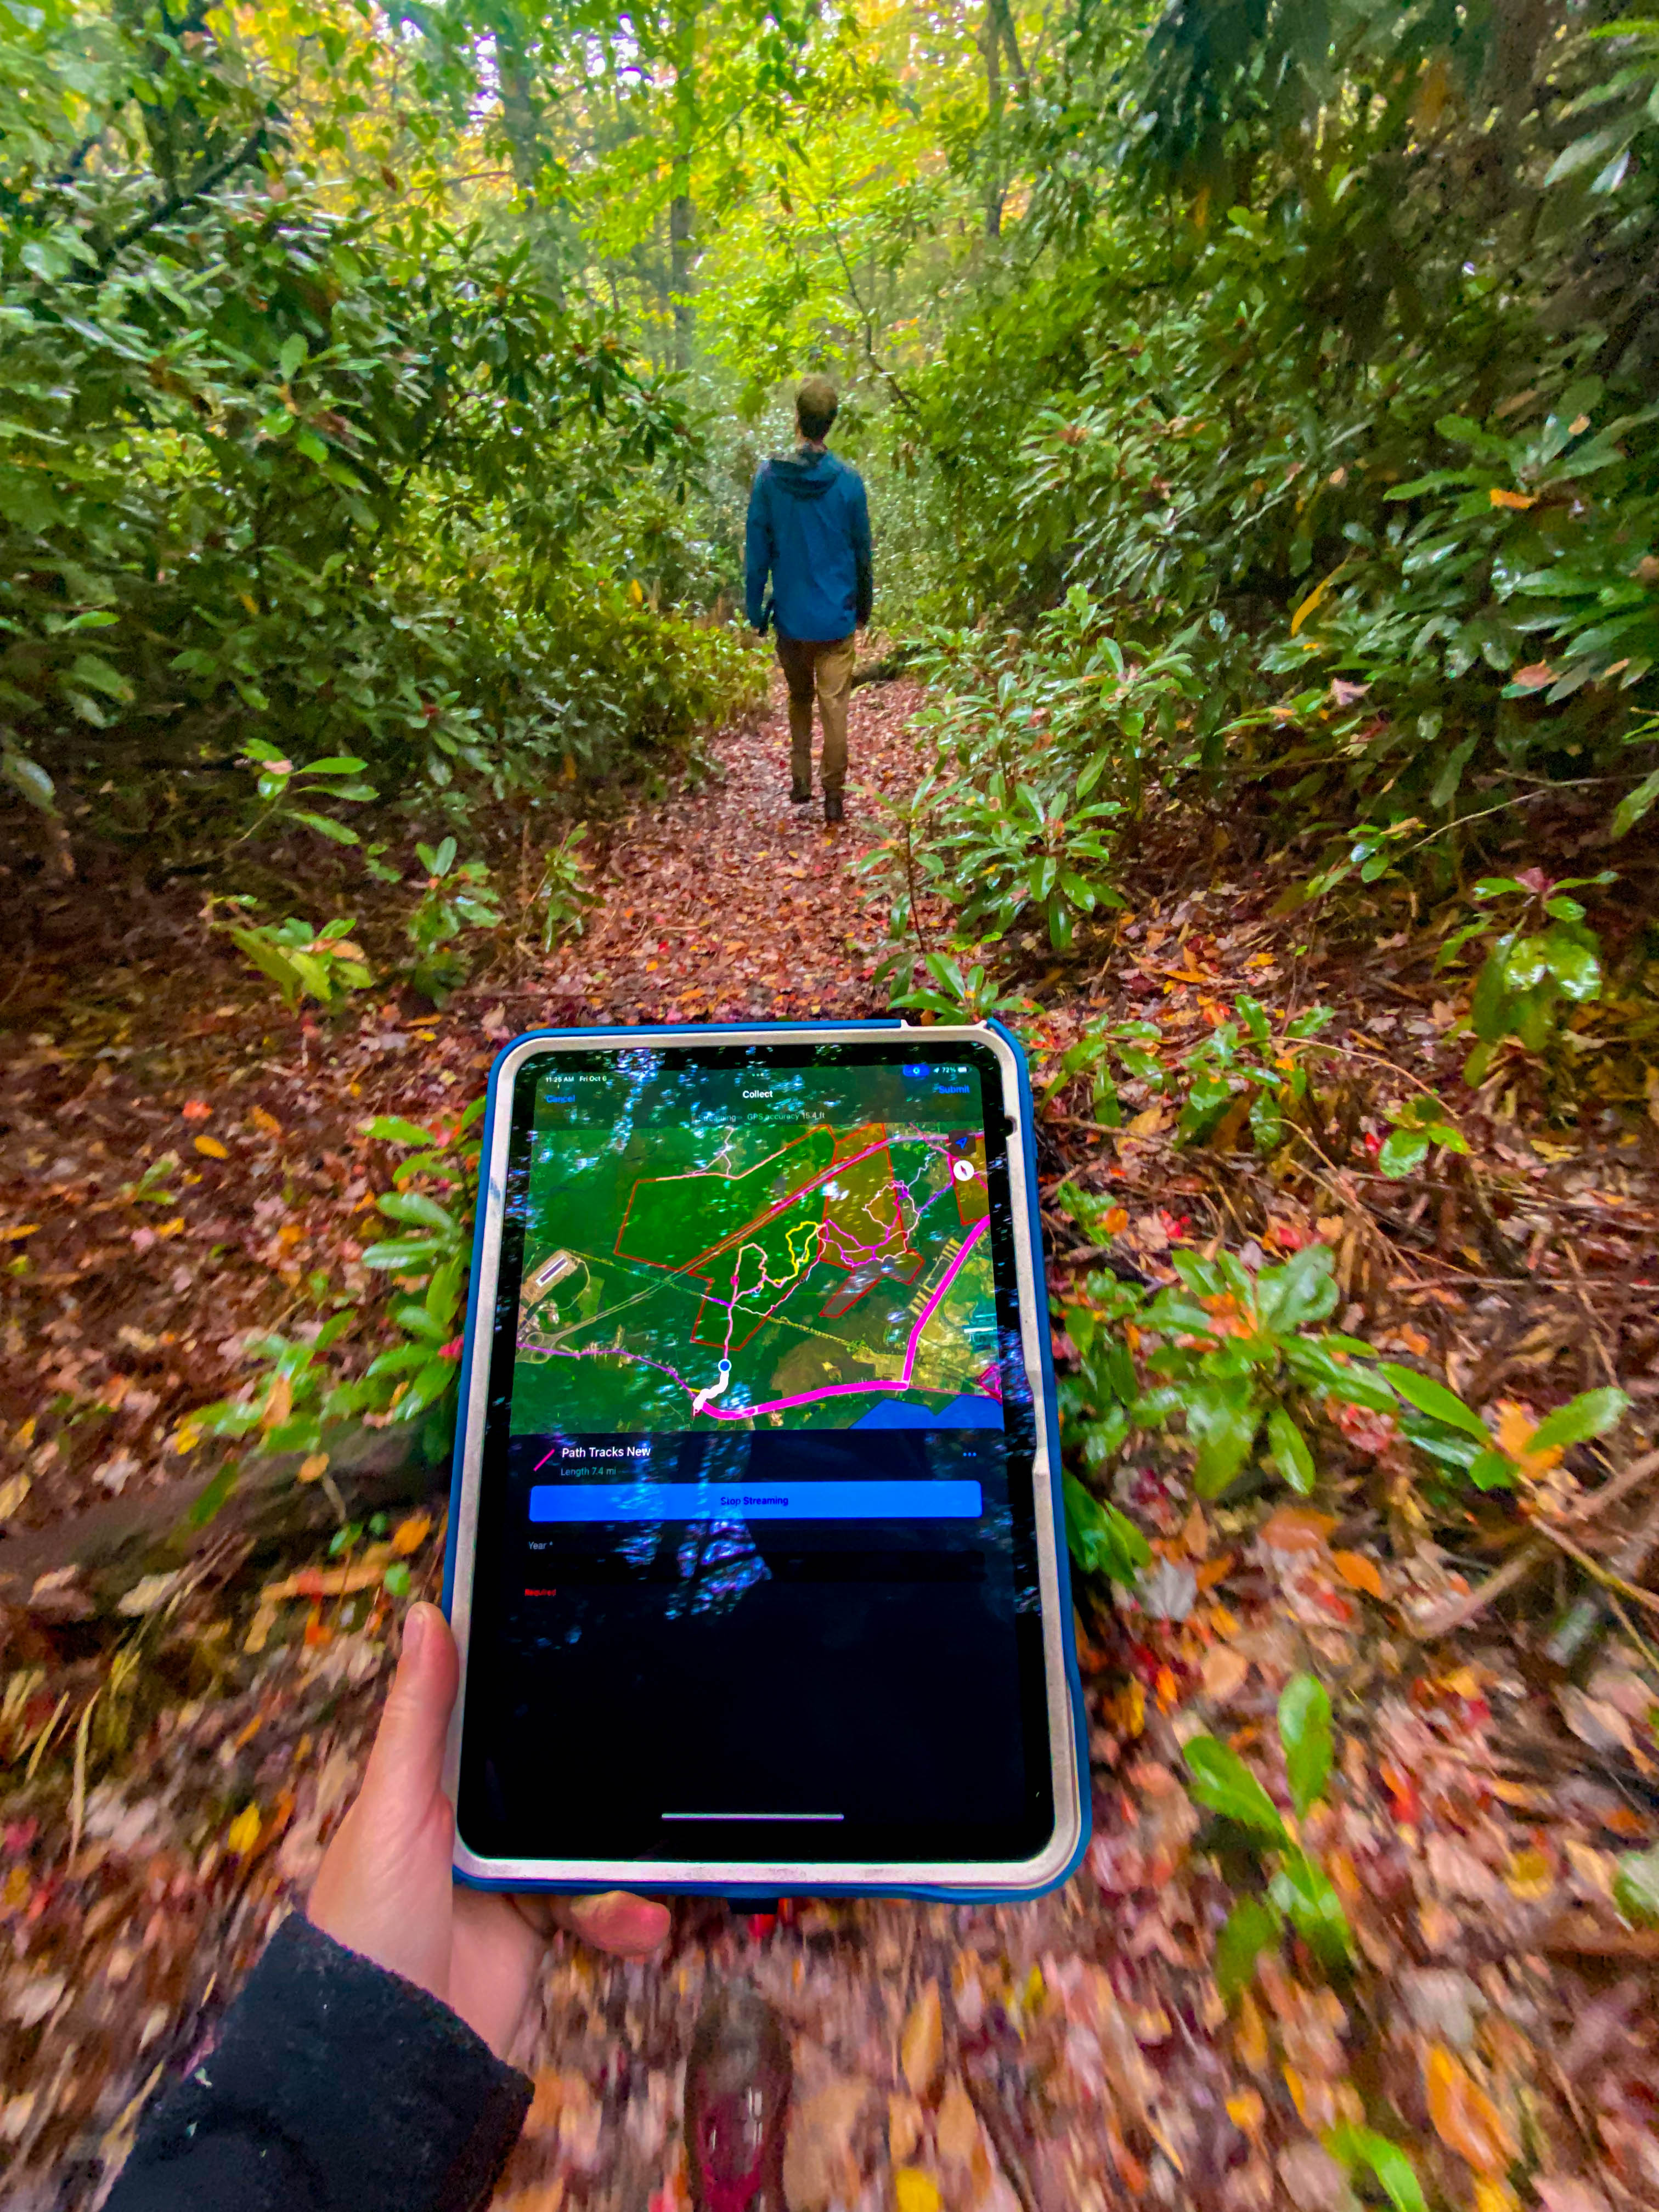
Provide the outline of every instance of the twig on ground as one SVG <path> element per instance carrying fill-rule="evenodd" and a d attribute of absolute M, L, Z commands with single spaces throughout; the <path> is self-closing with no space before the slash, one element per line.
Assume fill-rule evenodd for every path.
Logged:
<path fill-rule="evenodd" d="M 1436 1640 L 1468 1624 L 1498 1598 L 1517 1586 L 1548 1556 L 1548 1547 L 1535 1536 L 1484 1583 L 1437 1608 L 1411 1626 L 1411 1633 L 1419 1641 Z"/>

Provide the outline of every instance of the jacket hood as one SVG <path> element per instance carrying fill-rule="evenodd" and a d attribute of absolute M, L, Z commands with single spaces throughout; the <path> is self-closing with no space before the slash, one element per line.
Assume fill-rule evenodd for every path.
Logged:
<path fill-rule="evenodd" d="M 823 497 L 839 472 L 841 465 L 828 452 L 772 456 L 768 465 L 772 482 L 795 499 L 811 501 Z"/>

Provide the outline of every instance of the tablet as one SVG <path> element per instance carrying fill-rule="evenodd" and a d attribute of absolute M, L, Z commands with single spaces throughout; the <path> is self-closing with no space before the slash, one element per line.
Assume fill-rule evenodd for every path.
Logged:
<path fill-rule="evenodd" d="M 520 1037 L 497 1060 L 489 1091 L 445 1590 L 464 1668 L 448 1753 L 459 1875 L 489 1886 L 1024 1898 L 1063 1881 L 1080 1856 L 1087 1827 L 1027 1077 L 1018 1045 L 996 1024 L 926 1029 L 879 1023 L 550 1031 Z"/>

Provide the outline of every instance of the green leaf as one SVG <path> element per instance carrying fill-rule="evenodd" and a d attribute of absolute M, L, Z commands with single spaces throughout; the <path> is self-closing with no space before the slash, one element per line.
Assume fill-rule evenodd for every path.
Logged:
<path fill-rule="evenodd" d="M 343 846 L 354 846 L 361 842 L 357 832 L 325 817 L 306 809 L 296 808 L 292 811 L 292 818 L 310 827 L 330 841 Z"/>
<path fill-rule="evenodd" d="M 55 787 L 52 777 L 29 757 L 7 748 L 0 752 L 0 778 L 9 783 L 27 802 L 45 812 L 54 811 Z"/>
<path fill-rule="evenodd" d="M 1445 1424 L 1478 1439 L 1485 1446 L 1489 1441 L 1489 1433 L 1480 1417 L 1443 1383 L 1396 1362 L 1381 1362 L 1381 1373 L 1403 1399 L 1420 1411 Z"/>
<path fill-rule="evenodd" d="M 1490 1449 L 1475 1453 L 1468 1462 L 1468 1472 L 1470 1479 L 1477 1488 L 1484 1492 L 1515 1487 L 1515 1469 L 1510 1462 L 1500 1452 Z"/>
<path fill-rule="evenodd" d="M 408 1595 L 411 1583 L 411 1572 L 407 1561 L 393 1561 L 386 1567 L 383 1578 L 383 1586 L 387 1594 L 396 1598 Z"/>
<path fill-rule="evenodd" d="M 185 1526 L 193 1531 L 207 1526 L 228 1500 L 237 1482 L 240 1470 L 238 1462 L 233 1459 L 226 1462 L 208 1481 L 186 1509 L 184 1517 Z"/>
<path fill-rule="evenodd" d="M 1628 1922 L 1640 1927 L 1659 1926 L 1659 1845 L 1640 1852 L 1620 1856 L 1613 1880 L 1612 1895 L 1617 1909 Z"/>
<path fill-rule="evenodd" d="M 422 1226 L 451 1234 L 459 1233 L 454 1217 L 443 1206 L 422 1194 L 396 1190 L 376 1198 L 378 1210 L 391 1219 L 402 1224 Z"/>
<path fill-rule="evenodd" d="M 1258 1283 L 1258 1301 L 1263 1319 L 1281 1333 L 1299 1328 L 1309 1322 L 1324 1319 L 1334 1311 L 1339 1294 L 1334 1277 L 1334 1255 L 1328 1245 L 1314 1243 L 1303 1248 L 1283 1267 L 1264 1272 Z"/>
<path fill-rule="evenodd" d="M 1182 1395 L 1188 1435 L 1198 1449 L 1193 1482 L 1199 1497 L 1216 1498 L 1236 1476 L 1249 1452 L 1261 1419 L 1263 1407 L 1250 1384 L 1244 1381 L 1224 1381 L 1197 1384 Z"/>
<path fill-rule="evenodd" d="M 1624 1391 L 1610 1386 L 1581 1394 L 1546 1417 L 1537 1428 L 1527 1449 L 1530 1451 L 1561 1449 L 1604 1433 L 1615 1425 L 1628 1410 L 1630 1400 Z"/>
<path fill-rule="evenodd" d="M 1366 2127 L 1346 2123 L 1330 2131 L 1324 2138 L 1326 2149 L 1351 2172 L 1368 2166 L 1397 2212 L 1428 2212 L 1426 2199 L 1413 2164 L 1405 2151 L 1388 2138 Z"/>
<path fill-rule="evenodd" d="M 1378 1166 L 1384 1176 L 1393 1179 L 1401 1179 L 1414 1172 L 1425 1159 L 1430 1146 L 1430 1137 L 1426 1132 L 1396 1127 L 1382 1144 L 1378 1158 Z"/>
<path fill-rule="evenodd" d="M 1287 1777 L 1297 1819 L 1305 1818 L 1310 1808 L 1323 1796 L 1332 1770 L 1333 1749 L 1330 1702 L 1324 1686 L 1313 1675 L 1304 1673 L 1292 1677 L 1281 1695 L 1278 1709 L 1279 1729 L 1285 1755 Z"/>
<path fill-rule="evenodd" d="M 1593 951 L 1559 931 L 1552 931 L 1542 941 L 1545 962 L 1565 996 L 1578 1003 L 1598 998 L 1601 990 L 1602 975 L 1599 960 Z"/>
<path fill-rule="evenodd" d="M 1234 1907 L 1217 1941 L 1214 1957 L 1215 1978 L 1224 2000 L 1230 2001 L 1246 1989 L 1253 1979 L 1259 1954 L 1279 1942 L 1282 1923 L 1278 1911 L 1266 1899 L 1245 1898 Z"/>
<path fill-rule="evenodd" d="M 1084 1573 L 1099 1574 L 1131 1588 L 1152 1558 L 1149 1543 L 1139 1529 L 1114 1506 L 1097 1500 L 1074 1477 L 1066 1475 L 1063 1488 L 1067 1540 L 1072 1557 Z"/>
<path fill-rule="evenodd" d="M 1281 1815 L 1260 1781 L 1236 1753 L 1213 1737 L 1200 1735 L 1183 1746 L 1183 1756 L 1191 1777 L 1189 1787 L 1192 1796 L 1203 1806 L 1280 1844 L 1290 1841 Z"/>
<path fill-rule="evenodd" d="M 1622 838 L 1650 811 L 1659 795 L 1659 769 L 1651 773 L 1621 799 L 1613 815 L 1608 836 L 1613 841 Z"/>
<path fill-rule="evenodd" d="M 307 341 L 302 334 L 295 333 L 285 341 L 279 352 L 278 363 L 281 377 L 285 381 L 291 381 L 307 355 Z"/>
<path fill-rule="evenodd" d="M 1303 1432 L 1291 1414 L 1282 1407 L 1275 1407 L 1267 1417 L 1267 1432 L 1275 1461 L 1282 1475 L 1292 1489 L 1304 1496 L 1311 1493 L 1316 1484 L 1316 1471 L 1311 1452 Z"/>
<path fill-rule="evenodd" d="M 430 1146 L 437 1142 L 432 1132 L 410 1121 L 392 1116 L 376 1116 L 363 1125 L 363 1133 L 373 1139 L 404 1145 Z"/>
<path fill-rule="evenodd" d="M 380 1242 L 366 1247 L 362 1255 L 362 1264 L 371 1268 L 409 1272 L 417 1272 L 424 1263 L 438 1259 L 447 1249 L 443 1240 L 434 1237 Z"/>
<path fill-rule="evenodd" d="M 1352 1956 L 1352 1939 L 1340 1901 L 1328 1876 L 1302 1850 L 1290 1851 L 1269 1886 L 1269 1895 L 1328 1969 L 1339 1968 Z"/>

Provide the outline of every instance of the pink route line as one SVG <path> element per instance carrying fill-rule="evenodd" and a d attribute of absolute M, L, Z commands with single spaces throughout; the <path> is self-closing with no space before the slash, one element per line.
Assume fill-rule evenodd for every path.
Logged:
<path fill-rule="evenodd" d="M 745 1407 L 720 1408 L 705 1404 L 702 1411 L 714 1419 L 741 1420 L 842 1395 L 860 1394 L 874 1390 L 902 1389 L 909 1388 L 922 1333 L 975 1244 L 988 1227 L 988 1213 L 971 1228 L 938 1287 L 915 1321 L 908 1341 L 903 1372 L 898 1380 L 841 1383 Z"/>

